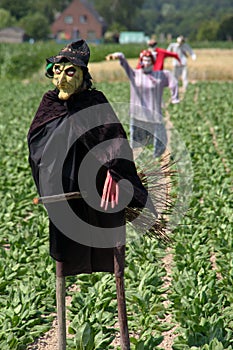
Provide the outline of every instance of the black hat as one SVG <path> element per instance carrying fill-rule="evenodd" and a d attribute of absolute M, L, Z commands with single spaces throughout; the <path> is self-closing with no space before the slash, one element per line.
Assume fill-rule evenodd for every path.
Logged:
<path fill-rule="evenodd" d="M 86 42 L 82 39 L 79 40 L 71 43 L 66 46 L 56 55 L 46 59 L 47 63 L 46 71 L 46 75 L 49 77 L 53 77 L 53 73 L 52 68 L 54 63 L 56 63 L 64 61 L 69 61 L 73 64 L 82 67 L 87 68 L 88 63 L 90 56 L 90 50 Z"/>

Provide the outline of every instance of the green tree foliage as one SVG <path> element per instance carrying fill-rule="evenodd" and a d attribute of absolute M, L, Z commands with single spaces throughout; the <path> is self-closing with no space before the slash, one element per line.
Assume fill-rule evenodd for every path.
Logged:
<path fill-rule="evenodd" d="M 212 41 L 216 40 L 217 33 L 218 31 L 219 25 L 217 21 L 212 20 L 212 21 L 203 22 L 200 26 L 196 37 L 198 41 Z"/>
<path fill-rule="evenodd" d="M 58 12 L 62 11 L 70 4 L 71 0 L 19 0 L 0 0 L 0 8 L 4 8 L 4 9 L 9 11 L 14 17 L 18 20 L 26 16 L 30 13 L 39 12 L 44 15 L 48 19 L 49 23 L 52 23 L 54 19 L 54 15 Z"/>
<path fill-rule="evenodd" d="M 0 0 L 0 8 L 2 8 L 10 12 L 11 16 L 15 17 L 18 20 L 23 17 L 27 15 L 30 10 L 30 0 L 23 0 L 25 1 L 19 0 L 10 1 L 8 0 Z"/>
<path fill-rule="evenodd" d="M 0 8 L 0 29 L 2 28 L 9 27 L 15 25 L 16 21 L 16 20 L 12 15 L 11 17 L 11 13 L 9 11 L 2 8 Z"/>
<path fill-rule="evenodd" d="M 173 37 L 182 34 L 188 37 L 192 40 L 196 40 L 201 37 L 206 37 L 205 28 L 208 27 L 210 31 L 208 34 L 208 40 L 216 40 L 217 23 L 221 23 L 223 17 L 226 13 L 233 13 L 233 5 L 232 0 L 223 0 L 220 2 L 217 0 L 207 1 L 209 0 L 196 0 L 195 2 L 191 0 L 167 0 L 165 3 L 164 0 L 150 0 L 132 1 L 114 0 L 110 3 L 104 0 L 92 0 L 92 3 L 101 15 L 106 19 L 109 26 L 116 22 L 127 28 L 127 30 L 142 30 L 148 35 L 154 34 L 159 35 L 160 33 L 171 34 Z M 219 34 L 220 37 L 226 39 L 226 35 Z M 226 23 L 227 27 L 230 25 Z M 212 19 L 209 21 L 206 19 Z"/>
<path fill-rule="evenodd" d="M 146 35 L 151 35 L 151 33 L 155 33 L 156 31 L 157 26 L 161 21 L 162 15 L 157 11 L 152 11 L 149 9 L 144 8 L 139 12 L 138 12 L 134 19 L 135 27 L 140 31 L 144 31 Z"/>
<path fill-rule="evenodd" d="M 32 14 L 29 14 L 21 19 L 20 21 L 20 25 L 25 31 L 29 36 L 37 40 L 43 39 L 47 38 L 47 36 L 50 30 L 49 27 L 49 23 L 46 17 L 42 14 L 38 12 L 36 12 Z"/>
<path fill-rule="evenodd" d="M 160 15 L 155 23 L 155 34 L 163 33 L 167 34 L 169 33 L 175 36 L 182 34 L 193 40 L 197 40 L 197 34 L 202 23 L 209 19 L 220 23 L 223 15 L 227 12 L 233 13 L 233 4 L 231 0 L 223 0 L 220 2 L 216 0 L 209 1 L 205 0 L 196 0 L 195 2 L 190 0 L 177 0 L 164 2 L 164 0 L 145 0 L 142 6 L 145 9 L 149 12 L 159 13 Z M 213 33 L 213 28 L 211 25 L 211 33 Z"/>
<path fill-rule="evenodd" d="M 115 0 L 108 2 L 105 0 L 92 0 L 92 4 L 94 5 L 96 9 L 105 19 L 107 23 L 110 27 L 116 22 L 127 28 L 129 30 L 135 30 L 134 22 L 134 18 L 140 10 L 142 2 L 142 0 Z"/>
<path fill-rule="evenodd" d="M 168 17 L 173 15 L 176 9 L 175 8 L 174 4 L 172 4 L 164 3 L 162 6 L 161 13 L 164 18 Z"/>
<path fill-rule="evenodd" d="M 220 40 L 232 40 L 233 38 L 233 15 L 226 17 L 220 24 L 217 34 L 217 38 Z"/>
<path fill-rule="evenodd" d="M 204 37 L 210 40 L 228 40 L 233 37 L 232 30 L 233 5 L 232 0 L 194 0 L 126 0 L 114 0 L 110 1 L 102 0 L 85 0 L 91 3 L 98 12 L 106 21 L 108 28 L 108 32 L 113 33 L 119 32 L 123 30 L 144 31 L 147 35 L 154 35 L 158 36 L 162 33 L 166 35 L 170 34 L 174 37 L 181 34 L 189 38 L 189 40 L 200 40 Z M 62 12 L 73 0 L 0 0 L 0 8 L 9 12 L 11 16 L 21 23 L 23 22 L 24 28 L 30 28 L 29 36 L 33 32 L 35 37 L 42 38 L 42 33 L 44 29 L 44 39 L 48 37 L 49 31 L 45 18 L 50 26 L 59 12 Z M 34 20 L 35 29 L 32 30 L 32 21 L 27 25 L 23 18 L 27 18 L 32 14 L 39 14 L 43 17 L 42 22 L 38 28 L 38 24 Z M 8 17 L 4 17 L 4 22 L 2 17 L 2 21 L 0 17 L 0 27 L 4 27 Z M 46 34 L 45 29 L 48 29 Z M 226 12 L 228 16 L 226 19 Z"/>
<path fill-rule="evenodd" d="M 38 12 L 46 16 L 50 24 L 53 22 L 56 14 L 62 11 L 68 6 L 71 1 L 72 0 L 33 0 L 32 5 L 33 12 Z"/>

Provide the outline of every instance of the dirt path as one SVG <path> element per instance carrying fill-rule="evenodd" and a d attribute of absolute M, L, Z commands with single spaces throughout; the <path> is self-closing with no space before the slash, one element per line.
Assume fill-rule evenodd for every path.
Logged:
<path fill-rule="evenodd" d="M 41 337 L 39 338 L 32 344 L 26 349 L 29 350 L 58 350 L 58 327 L 56 314 L 53 316 L 55 316 L 51 329 L 47 332 Z M 66 311 L 68 310 L 68 306 L 70 306 L 72 300 L 72 296 L 68 295 L 67 297 L 66 295 Z M 69 288 L 69 292 L 78 292 L 78 288 L 77 285 L 73 285 L 73 286 Z M 69 322 L 67 318 L 66 325 L 66 330 L 67 338 L 71 336 L 68 333 Z"/>
<path fill-rule="evenodd" d="M 163 264 L 166 270 L 166 275 L 164 279 L 164 287 L 168 289 L 171 283 L 172 278 L 171 277 L 171 269 L 173 258 L 173 256 L 171 252 L 171 248 L 167 248 L 166 252 L 166 256 L 163 259 Z M 165 350 L 171 350 L 172 348 L 173 343 L 176 336 L 175 331 L 177 327 L 175 325 L 174 327 L 167 331 L 163 332 L 164 339 L 160 345 L 158 346 Z M 165 323 L 172 323 L 172 316 L 169 312 L 166 317 L 163 321 Z M 166 300 L 164 301 L 164 305 L 167 309 L 169 307 L 169 303 L 167 293 L 166 295 Z"/>
<path fill-rule="evenodd" d="M 164 266 L 166 271 L 166 275 L 164 278 L 164 286 L 168 291 L 172 280 L 172 271 L 173 257 L 172 250 L 169 246 L 166 250 L 166 254 L 165 256 L 162 260 L 163 266 Z M 160 345 L 159 345 L 162 349 L 167 350 L 172 350 L 172 346 L 175 338 L 177 336 L 176 333 L 177 326 L 174 326 L 174 327 L 167 331 L 163 332 L 164 339 Z M 171 137 L 173 126 L 168 110 L 165 105 L 165 112 L 164 118 L 166 125 L 167 135 L 168 139 L 167 152 L 169 152 L 171 148 L 170 145 L 171 141 Z M 169 297 L 167 293 L 163 294 L 165 298 L 164 305 L 167 310 L 169 307 Z M 167 316 L 163 322 L 172 324 L 172 315 L 168 312 Z M 165 154 L 165 159 L 167 158 Z M 169 188 L 168 186 L 168 190 L 169 192 Z"/>

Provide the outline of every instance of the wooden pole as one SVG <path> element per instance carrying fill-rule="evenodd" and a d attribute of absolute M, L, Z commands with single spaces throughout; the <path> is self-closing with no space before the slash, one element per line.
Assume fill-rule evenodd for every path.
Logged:
<path fill-rule="evenodd" d="M 70 193 L 66 193 L 54 195 L 41 197 L 36 197 L 33 199 L 33 203 L 36 204 L 47 203 L 51 203 L 68 200 L 80 198 L 85 198 L 86 193 L 81 194 L 80 192 L 68 192 Z"/>
<path fill-rule="evenodd" d="M 56 262 L 56 292 L 57 310 L 58 330 L 58 350 L 66 350 L 66 315 L 65 294 L 65 290 L 66 292 L 65 285 L 65 277 L 62 275 L 61 270 L 61 264 L 60 262 Z"/>
<path fill-rule="evenodd" d="M 125 253 L 125 246 L 121 246 L 119 247 L 115 247 L 114 250 L 114 268 L 116 283 L 117 298 L 118 308 L 118 317 L 120 330 L 120 334 L 121 350 L 129 350 L 130 348 L 129 334 L 128 329 L 128 325 L 126 307 L 125 297 L 124 280 L 124 275 Z"/>

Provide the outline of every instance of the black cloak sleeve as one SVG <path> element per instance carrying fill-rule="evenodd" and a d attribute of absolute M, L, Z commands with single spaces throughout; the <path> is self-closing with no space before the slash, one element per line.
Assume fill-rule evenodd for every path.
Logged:
<path fill-rule="evenodd" d="M 80 191 L 79 178 L 81 166 L 88 155 L 88 161 L 85 170 L 86 174 L 83 178 L 83 185 L 88 198 L 92 197 L 92 176 L 93 169 L 98 169 L 95 180 L 95 185 L 100 197 L 108 169 L 115 181 L 126 180 L 125 185 L 120 186 L 120 197 L 127 196 L 129 189 L 126 183 L 130 183 L 134 193 L 127 206 L 142 208 L 146 205 L 153 211 L 153 205 L 148 199 L 148 194 L 141 182 L 136 170 L 131 149 L 127 140 L 125 131 L 103 93 L 94 89 L 84 91 L 70 97 L 68 101 L 63 101 L 58 98 L 58 89 L 46 93 L 43 97 L 29 130 L 28 134 L 29 162 L 34 180 L 39 194 L 43 196 L 57 194 L 56 182 L 61 170 L 62 188 L 64 192 Z M 106 271 L 113 272 L 113 247 L 105 247 L 104 243 L 108 237 L 103 233 L 103 248 L 81 243 L 77 240 L 67 236 L 66 232 L 60 230 L 49 215 L 50 235 L 50 254 L 54 259 L 63 263 L 63 275 L 72 275 L 80 273 L 91 273 L 95 271 Z M 82 221 L 99 228 L 117 228 L 116 242 L 125 245 L 125 209 L 115 212 L 102 212 L 95 209 L 82 198 L 69 201 L 70 208 Z M 46 174 L 42 177 L 47 179 L 45 185 L 41 189 L 41 173 Z M 48 144 L 55 142 L 56 147 L 52 147 L 50 153 Z M 77 226 L 77 232 L 83 229 Z M 55 210 L 59 211 L 59 203 Z"/>

